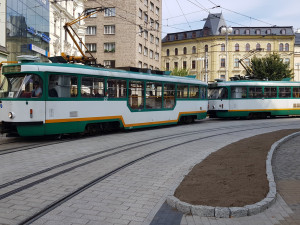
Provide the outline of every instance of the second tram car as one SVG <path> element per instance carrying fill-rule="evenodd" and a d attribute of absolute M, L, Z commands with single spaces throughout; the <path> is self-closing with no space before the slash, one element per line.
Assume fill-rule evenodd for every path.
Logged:
<path fill-rule="evenodd" d="M 2 121 L 2 133 L 15 134 L 22 136 L 37 136 L 70 133 L 79 133 L 83 132 L 94 133 L 113 127 L 122 127 L 127 129 L 174 124 L 180 122 L 189 123 L 196 119 L 204 119 L 207 114 L 207 84 L 196 79 L 136 72 L 130 72 L 122 70 L 98 68 L 82 65 L 50 63 L 21 63 L 4 66 L 0 94 L 0 121 Z"/>
<path fill-rule="evenodd" d="M 208 97 L 209 101 L 209 106 L 208 113 L 210 118 L 234 118 L 238 117 L 255 118 L 264 118 L 277 116 L 300 115 L 300 82 L 280 81 L 260 81 L 240 80 L 238 81 L 231 81 L 225 82 L 221 81 L 210 84 Z"/>

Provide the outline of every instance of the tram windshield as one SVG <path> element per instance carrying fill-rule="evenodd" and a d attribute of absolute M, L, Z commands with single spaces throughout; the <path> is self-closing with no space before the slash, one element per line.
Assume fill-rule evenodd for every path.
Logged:
<path fill-rule="evenodd" d="M 42 81 L 40 77 L 36 75 L 32 74 L 8 74 L 10 75 L 6 75 L 2 76 L 2 80 L 0 86 L 0 98 L 37 98 L 41 97 L 42 93 Z"/>
<path fill-rule="evenodd" d="M 221 87 L 219 88 L 210 88 L 208 92 L 208 98 L 211 99 L 227 99 L 228 97 L 228 91 L 226 87 Z"/>

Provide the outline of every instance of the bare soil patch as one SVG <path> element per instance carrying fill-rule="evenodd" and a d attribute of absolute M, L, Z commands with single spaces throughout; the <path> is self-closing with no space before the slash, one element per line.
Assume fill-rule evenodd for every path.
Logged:
<path fill-rule="evenodd" d="M 255 136 L 241 140 L 224 147 L 216 152 L 212 153 L 200 163 L 196 165 L 184 179 L 180 185 L 176 190 L 174 196 L 183 201 L 195 205 L 201 205 L 225 207 L 240 207 L 258 202 L 265 198 L 269 190 L 266 172 L 266 157 L 273 143 L 288 135 L 300 130 L 282 130 Z"/>

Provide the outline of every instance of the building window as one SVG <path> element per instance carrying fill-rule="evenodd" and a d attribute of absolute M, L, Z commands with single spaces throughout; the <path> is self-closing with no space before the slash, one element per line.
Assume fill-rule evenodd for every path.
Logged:
<path fill-rule="evenodd" d="M 96 48 L 97 50 L 96 45 L 97 47 L 96 43 L 90 43 L 86 44 L 87 49 L 91 52 L 96 52 Z"/>
<path fill-rule="evenodd" d="M 150 10 L 153 11 L 154 11 L 154 5 L 151 1 L 150 3 Z"/>
<path fill-rule="evenodd" d="M 246 29 L 245 32 L 246 35 L 250 35 L 250 30 L 248 29 Z"/>
<path fill-rule="evenodd" d="M 96 35 L 96 26 L 88 26 L 86 29 L 86 34 L 89 35 Z"/>
<path fill-rule="evenodd" d="M 147 23 L 148 23 L 148 16 L 145 12 L 144 14 L 144 22 Z"/>
<path fill-rule="evenodd" d="M 151 28 L 152 28 L 154 24 L 154 21 L 151 17 L 150 20 L 150 24 Z"/>
<path fill-rule="evenodd" d="M 225 44 L 221 44 L 221 51 L 224 52 L 225 50 Z"/>
<path fill-rule="evenodd" d="M 240 34 L 240 30 L 238 29 L 237 28 L 234 32 L 235 35 L 239 35 Z"/>
<path fill-rule="evenodd" d="M 158 61 L 159 59 L 159 53 L 156 52 L 155 55 L 155 60 Z"/>
<path fill-rule="evenodd" d="M 148 64 L 146 63 L 144 63 L 143 68 L 148 68 Z"/>
<path fill-rule="evenodd" d="M 187 33 L 183 33 L 183 38 L 186 39 L 187 39 Z"/>
<path fill-rule="evenodd" d="M 139 9 L 139 11 L 138 15 L 141 20 L 142 18 L 142 13 L 143 13 L 142 9 Z"/>
<path fill-rule="evenodd" d="M 183 54 L 187 54 L 187 48 L 185 46 L 183 49 Z"/>
<path fill-rule="evenodd" d="M 155 24 L 155 28 L 158 32 L 159 28 L 159 23 L 157 21 Z"/>
<path fill-rule="evenodd" d="M 196 54 L 196 46 L 193 46 L 192 49 L 192 54 Z"/>
<path fill-rule="evenodd" d="M 170 50 L 168 48 L 166 51 L 166 56 L 169 56 L 170 54 Z"/>
<path fill-rule="evenodd" d="M 248 66 L 250 66 L 250 60 L 251 59 L 247 58 L 245 59 L 244 60 L 245 64 Z"/>
<path fill-rule="evenodd" d="M 192 34 L 192 38 L 196 38 L 196 32 L 193 32 Z"/>
<path fill-rule="evenodd" d="M 246 51 L 250 51 L 250 44 L 248 42 L 246 45 Z"/>
<path fill-rule="evenodd" d="M 93 10 L 95 9 L 87 9 L 86 12 L 87 15 L 97 11 Z M 97 17 L 97 13 L 93 13 L 95 14 L 89 16 L 89 18 L 96 18 Z M 78 15 L 78 17 L 79 17 L 79 16 Z"/>
<path fill-rule="evenodd" d="M 239 51 L 239 44 L 237 42 L 235 45 L 235 51 Z"/>
<path fill-rule="evenodd" d="M 166 70 L 169 71 L 170 70 L 170 66 L 168 61 L 166 64 Z"/>
<path fill-rule="evenodd" d="M 285 58 L 284 61 L 285 64 L 289 64 L 290 63 L 290 59 L 289 58 Z"/>
<path fill-rule="evenodd" d="M 142 68 L 142 62 L 140 61 L 138 61 L 138 68 Z"/>
<path fill-rule="evenodd" d="M 115 68 L 115 60 L 104 60 L 103 65 L 104 63 L 104 67 L 109 68 Z"/>
<path fill-rule="evenodd" d="M 156 37 L 155 43 L 158 47 L 159 43 L 159 38 Z"/>
<path fill-rule="evenodd" d="M 178 34 L 175 34 L 174 37 L 175 40 L 178 40 Z"/>
<path fill-rule="evenodd" d="M 279 32 L 284 35 L 286 34 L 286 30 L 284 29 L 283 29 Z"/>
<path fill-rule="evenodd" d="M 148 0 L 144 0 L 144 5 L 147 6 L 148 6 Z"/>
<path fill-rule="evenodd" d="M 148 48 L 146 47 L 144 47 L 144 56 L 148 56 Z"/>
<path fill-rule="evenodd" d="M 104 43 L 104 52 L 115 52 L 115 43 Z"/>
<path fill-rule="evenodd" d="M 104 16 L 107 17 L 111 17 L 116 16 L 115 10 L 114 6 L 113 8 L 106 8 L 104 11 Z"/>
<path fill-rule="evenodd" d="M 269 42 L 267 45 L 267 51 L 271 51 L 271 44 Z"/>
<path fill-rule="evenodd" d="M 178 50 L 179 49 L 175 48 L 175 55 L 178 55 Z"/>
<path fill-rule="evenodd" d="M 152 34 L 150 34 L 150 42 L 153 43 L 154 43 L 154 35 Z"/>
<path fill-rule="evenodd" d="M 208 45 L 205 45 L 205 52 L 208 52 Z"/>
<path fill-rule="evenodd" d="M 269 34 L 267 35 L 271 34 L 271 29 L 267 29 L 266 32 L 266 34 Z"/>
<path fill-rule="evenodd" d="M 256 35 L 260 35 L 261 34 L 261 30 L 260 29 L 256 29 L 255 32 Z"/>
<path fill-rule="evenodd" d="M 139 44 L 139 48 L 138 49 L 139 53 L 142 53 L 142 44 Z"/>
<path fill-rule="evenodd" d="M 148 40 L 148 31 L 146 30 L 144 30 L 144 39 Z"/>
<path fill-rule="evenodd" d="M 143 29 L 140 25 L 139 27 L 139 35 L 142 36 L 143 30 Z"/>
<path fill-rule="evenodd" d="M 155 14 L 158 15 L 159 15 L 159 9 L 160 8 L 156 7 Z"/>
<path fill-rule="evenodd" d="M 178 68 L 178 62 L 174 62 L 174 68 Z"/>
<path fill-rule="evenodd" d="M 115 34 L 115 25 L 104 25 L 104 34 Z"/>
<path fill-rule="evenodd" d="M 256 45 L 256 50 L 261 50 L 261 46 L 258 42 Z"/>
<path fill-rule="evenodd" d="M 289 44 L 287 42 L 285 45 L 285 51 L 289 51 Z"/>
<path fill-rule="evenodd" d="M 224 68 L 225 66 L 225 58 L 221 58 L 221 67 Z"/>
<path fill-rule="evenodd" d="M 225 75 L 220 75 L 220 79 L 225 80 Z"/>
<path fill-rule="evenodd" d="M 150 59 L 153 59 L 153 50 L 150 50 L 150 54 L 149 55 Z"/>
<path fill-rule="evenodd" d="M 234 66 L 235 68 L 239 68 L 239 60 L 240 59 L 236 58 L 234 60 Z"/>
<path fill-rule="evenodd" d="M 192 60 L 192 69 L 196 69 L 196 61 L 194 60 Z"/>
<path fill-rule="evenodd" d="M 279 46 L 279 51 L 283 51 L 284 49 L 283 48 L 283 44 L 281 42 Z"/>
<path fill-rule="evenodd" d="M 187 62 L 185 61 L 183 61 L 183 69 L 186 69 L 187 67 Z"/>

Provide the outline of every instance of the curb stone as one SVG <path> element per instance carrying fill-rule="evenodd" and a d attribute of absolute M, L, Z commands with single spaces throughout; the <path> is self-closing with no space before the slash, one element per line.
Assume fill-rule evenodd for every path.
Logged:
<path fill-rule="evenodd" d="M 250 216 L 255 215 L 262 212 L 271 206 L 276 200 L 277 193 L 276 186 L 272 169 L 272 160 L 273 154 L 279 146 L 285 142 L 296 136 L 300 135 L 300 132 L 296 132 L 281 139 L 273 144 L 270 149 L 267 156 L 266 165 L 266 169 L 267 177 L 269 184 L 269 191 L 266 197 L 259 202 L 255 203 L 256 204 L 247 205 L 243 207 L 216 207 L 200 205 L 192 205 L 188 203 L 183 202 L 174 196 L 174 189 L 173 195 L 167 196 L 166 202 L 170 206 L 185 214 L 192 213 L 192 215 L 197 215 L 201 217 L 214 217 L 218 218 L 241 217 Z M 183 179 L 181 176 L 181 180 Z"/>

